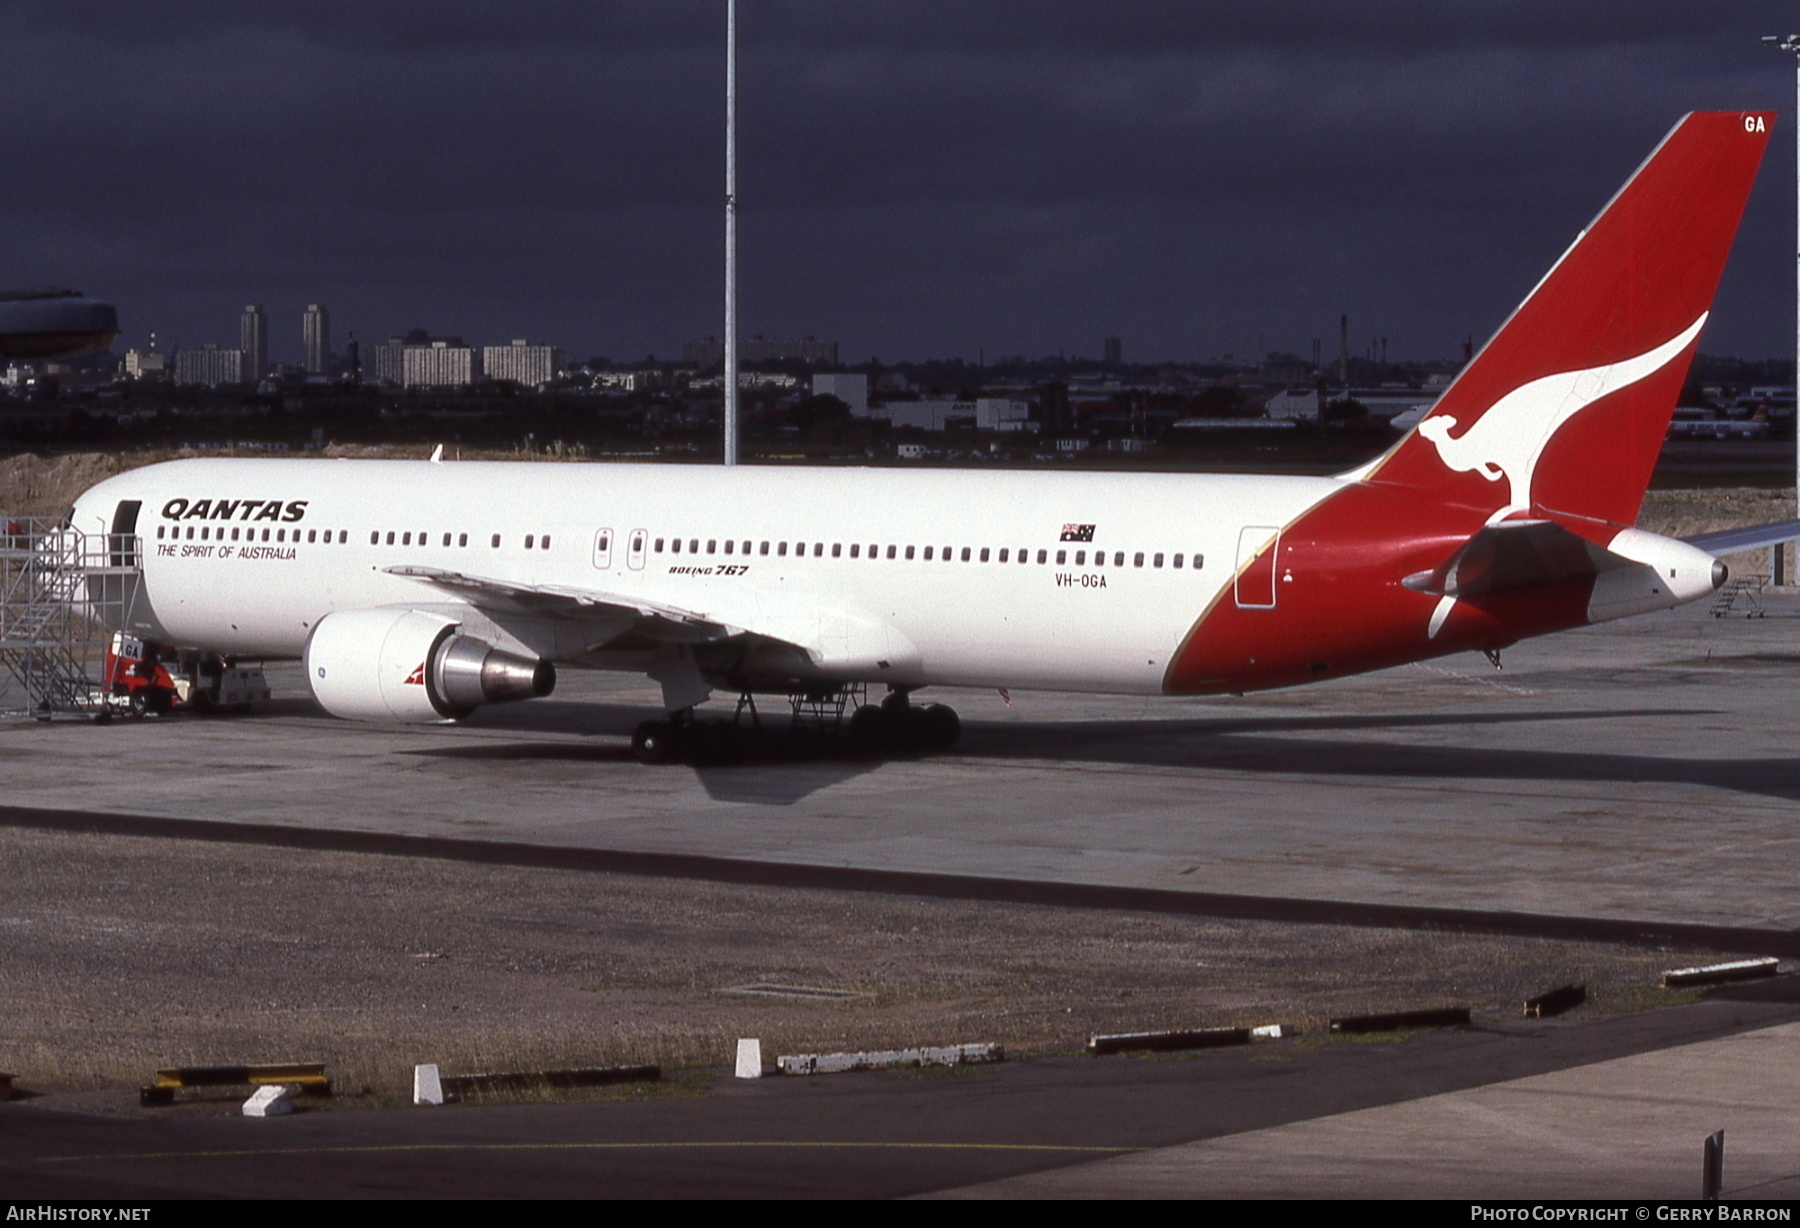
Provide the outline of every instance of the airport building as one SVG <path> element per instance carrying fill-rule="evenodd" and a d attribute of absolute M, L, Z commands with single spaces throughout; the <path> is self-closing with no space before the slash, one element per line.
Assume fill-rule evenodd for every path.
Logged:
<path fill-rule="evenodd" d="M 482 353 L 482 369 L 487 379 L 513 381 L 529 388 L 554 380 L 566 364 L 562 350 L 549 345 L 535 344 L 523 339 L 516 339 L 507 345 L 484 346 Z"/>
<path fill-rule="evenodd" d="M 855 417 L 869 417 L 868 390 L 868 376 L 864 374 L 840 373 L 836 374 L 820 373 L 812 377 L 812 391 L 815 396 L 832 396 L 844 403 Z"/>

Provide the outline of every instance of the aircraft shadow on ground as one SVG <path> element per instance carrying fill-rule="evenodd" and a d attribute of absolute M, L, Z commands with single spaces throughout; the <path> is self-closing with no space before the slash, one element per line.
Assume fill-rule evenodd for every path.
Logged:
<path fill-rule="evenodd" d="M 1449 782 L 1473 779 L 1512 781 L 1623 784 L 1687 784 L 1800 801 L 1800 757 L 1764 758 L 1685 757 L 1455 745 L 1429 745 L 1271 735 L 1335 730 L 1441 728 L 1521 722 L 1615 721 L 1654 718 L 1696 719 L 1721 713 L 1700 709 L 1634 709 L 1601 713 L 1436 714 L 1408 716 L 1261 717 L 1173 722 L 1089 722 L 1046 726 L 968 724 L 957 752 L 983 758 L 1058 759 L 1132 766 L 1208 769 L 1274 776 L 1423 779 Z"/>
<path fill-rule="evenodd" d="M 1663 708 L 1588 713 L 1542 712 L 1229 717 L 1166 721 L 1140 719 L 1039 724 L 970 722 L 948 764 L 963 759 L 1054 761 L 1236 772 L 1247 776 L 1377 778 L 1450 782 L 1468 780 L 1618 784 L 1685 784 L 1800 801 L 1800 757 L 1759 759 L 1649 755 L 1323 738 L 1305 734 L 1416 729 L 1442 731 L 1493 725 L 1697 718 L 1720 715 L 1715 709 Z M 521 734 L 528 740 L 474 743 L 401 751 L 409 755 L 473 761 L 631 763 L 631 750 L 619 741 L 643 717 L 644 709 L 573 705 L 529 720 L 491 719 L 485 728 Z M 848 756 L 759 760 L 703 766 L 646 767 L 645 772 L 690 771 L 714 801 L 786 806 L 898 760 Z M 582 733 L 606 740 L 580 743 L 532 741 L 529 734 Z"/>

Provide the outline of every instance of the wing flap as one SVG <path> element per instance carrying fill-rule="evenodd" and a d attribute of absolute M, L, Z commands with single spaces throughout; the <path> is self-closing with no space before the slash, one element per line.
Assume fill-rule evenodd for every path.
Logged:
<path fill-rule="evenodd" d="M 402 565 L 383 568 L 385 573 L 416 580 L 483 609 L 499 613 L 557 617 L 580 617 L 602 609 L 633 615 L 633 631 L 659 641 L 694 643 L 711 642 L 745 634 L 747 629 L 696 611 L 638 596 L 552 585 L 536 585 L 477 576 L 427 566 Z"/>

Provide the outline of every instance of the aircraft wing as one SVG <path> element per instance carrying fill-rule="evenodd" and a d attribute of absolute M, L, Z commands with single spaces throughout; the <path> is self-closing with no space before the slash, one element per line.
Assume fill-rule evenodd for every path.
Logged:
<path fill-rule="evenodd" d="M 417 580 L 490 612 L 555 617 L 578 617 L 604 610 L 632 615 L 636 621 L 632 629 L 652 639 L 676 642 L 709 642 L 743 634 L 747 629 L 699 612 L 635 595 L 624 595 L 567 586 L 526 584 L 475 576 L 428 566 L 402 565 L 383 568 L 386 573 Z"/>
<path fill-rule="evenodd" d="M 1780 544 L 1800 538 L 1800 519 L 1791 519 L 1786 521 L 1699 534 L 1681 539 L 1716 556 Z"/>

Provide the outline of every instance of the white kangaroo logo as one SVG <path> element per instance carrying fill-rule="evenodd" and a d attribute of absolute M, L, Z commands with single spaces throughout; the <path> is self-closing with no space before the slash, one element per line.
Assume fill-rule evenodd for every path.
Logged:
<path fill-rule="evenodd" d="M 1531 381 L 1500 398 L 1459 438 L 1448 434 L 1458 419 L 1446 414 L 1420 421 L 1416 432 L 1433 443 L 1443 464 L 1457 472 L 1477 471 L 1490 482 L 1505 477 L 1509 483 L 1508 503 L 1490 518 L 1490 524 L 1531 506 L 1533 473 L 1547 445 L 1564 423 L 1594 402 L 1657 372 L 1689 345 L 1703 327 L 1710 313 L 1703 312 L 1685 331 L 1644 354 L 1599 367 L 1554 374 Z"/>

